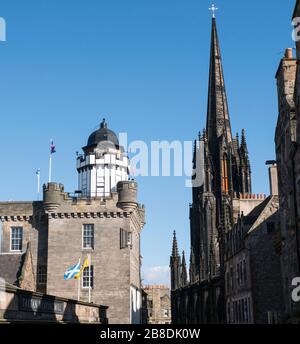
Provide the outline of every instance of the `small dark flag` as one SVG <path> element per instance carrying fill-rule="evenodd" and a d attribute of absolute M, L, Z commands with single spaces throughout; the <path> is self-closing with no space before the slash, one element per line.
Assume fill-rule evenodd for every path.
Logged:
<path fill-rule="evenodd" d="M 56 153 L 56 148 L 54 143 L 52 139 L 51 141 L 50 148 L 50 154 L 52 154 Z"/>

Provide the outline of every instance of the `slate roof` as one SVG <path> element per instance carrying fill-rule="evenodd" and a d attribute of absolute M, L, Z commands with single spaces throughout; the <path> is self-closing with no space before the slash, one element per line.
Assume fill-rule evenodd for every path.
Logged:
<path fill-rule="evenodd" d="M 251 227 L 262 213 L 270 201 L 272 196 L 269 196 L 261 203 L 257 206 L 246 216 L 243 219 L 244 224 Z"/>

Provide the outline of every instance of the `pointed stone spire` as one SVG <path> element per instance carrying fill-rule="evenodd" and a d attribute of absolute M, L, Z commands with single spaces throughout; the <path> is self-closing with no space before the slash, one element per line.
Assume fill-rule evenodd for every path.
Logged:
<path fill-rule="evenodd" d="M 249 158 L 247 145 L 245 131 L 246 130 L 242 129 L 242 135 L 241 142 L 239 150 L 240 160 L 240 190 L 241 194 L 250 194 L 252 193 L 251 172 L 251 167 Z"/>
<path fill-rule="evenodd" d="M 170 262 L 171 282 L 171 290 L 175 290 L 179 288 L 180 288 L 182 279 L 181 278 L 181 257 L 179 256 L 178 247 L 176 236 L 176 232 L 174 230 L 173 235 L 173 239 L 172 254 L 170 258 Z"/>
<path fill-rule="evenodd" d="M 209 82 L 208 99 L 207 122 L 207 135 L 210 147 L 215 147 L 216 141 L 223 133 L 228 144 L 232 142 L 232 137 L 229 113 L 228 108 L 222 64 L 220 48 L 217 31 L 216 20 L 214 17 L 212 20 L 211 49 L 210 61 Z"/>
<path fill-rule="evenodd" d="M 247 154 L 248 152 L 247 144 L 246 140 L 245 129 L 242 129 L 242 133 L 241 144 L 241 148 L 243 151 L 243 152 Z"/>
<path fill-rule="evenodd" d="M 172 253 L 172 257 L 179 257 L 178 245 L 177 243 L 176 232 L 174 229 L 173 236 L 173 240 Z"/>
<path fill-rule="evenodd" d="M 195 282 L 195 257 L 193 248 L 191 248 L 190 261 L 189 272 L 190 282 L 193 283 Z"/>
<path fill-rule="evenodd" d="M 183 287 L 187 285 L 187 271 L 186 266 L 185 253 L 183 250 L 182 254 L 182 258 L 181 273 L 181 282 L 182 280 L 181 286 Z"/>

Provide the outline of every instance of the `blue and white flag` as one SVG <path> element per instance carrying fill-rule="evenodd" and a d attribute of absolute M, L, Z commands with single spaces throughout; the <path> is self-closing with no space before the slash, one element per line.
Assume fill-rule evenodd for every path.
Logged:
<path fill-rule="evenodd" d="M 76 275 L 80 272 L 80 259 L 79 262 L 75 265 L 69 268 L 64 275 L 64 279 L 66 280 L 73 279 L 75 276 Z"/>

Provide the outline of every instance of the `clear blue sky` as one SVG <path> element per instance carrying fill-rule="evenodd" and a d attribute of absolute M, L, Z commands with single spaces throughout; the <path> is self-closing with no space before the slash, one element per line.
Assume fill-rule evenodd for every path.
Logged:
<path fill-rule="evenodd" d="M 49 140 L 53 136 L 57 147 L 54 164 L 54 179 L 65 184 L 66 190 L 72 192 L 77 184 L 75 153 L 85 145 L 88 136 L 98 125 L 102 117 L 106 117 L 111 128 L 118 132 L 128 132 L 129 140 L 192 140 L 205 125 L 206 112 L 211 19 L 208 9 L 212 2 L 208 0 L 43 0 L 1 0 L 0 15 L 7 21 L 7 42 L 0 42 L 0 110 L 1 122 L 0 145 L 1 163 L 0 200 L 30 200 L 36 197 L 35 169 L 41 167 L 43 182 L 47 179 Z M 259 1 L 219 0 L 217 18 L 233 132 L 246 128 L 253 173 L 254 192 L 268 193 L 267 171 L 264 162 L 274 158 L 274 134 L 277 112 L 275 73 L 285 48 L 293 45 L 291 37 L 291 16 L 296 0 Z M 177 229 L 180 248 L 189 252 L 189 231 L 188 206 L 191 199 L 191 190 L 184 187 L 184 178 L 138 177 L 140 201 L 146 204 L 147 222 L 142 237 L 143 266 L 150 283 L 160 270 L 165 274 L 171 248 L 172 230 Z"/>

